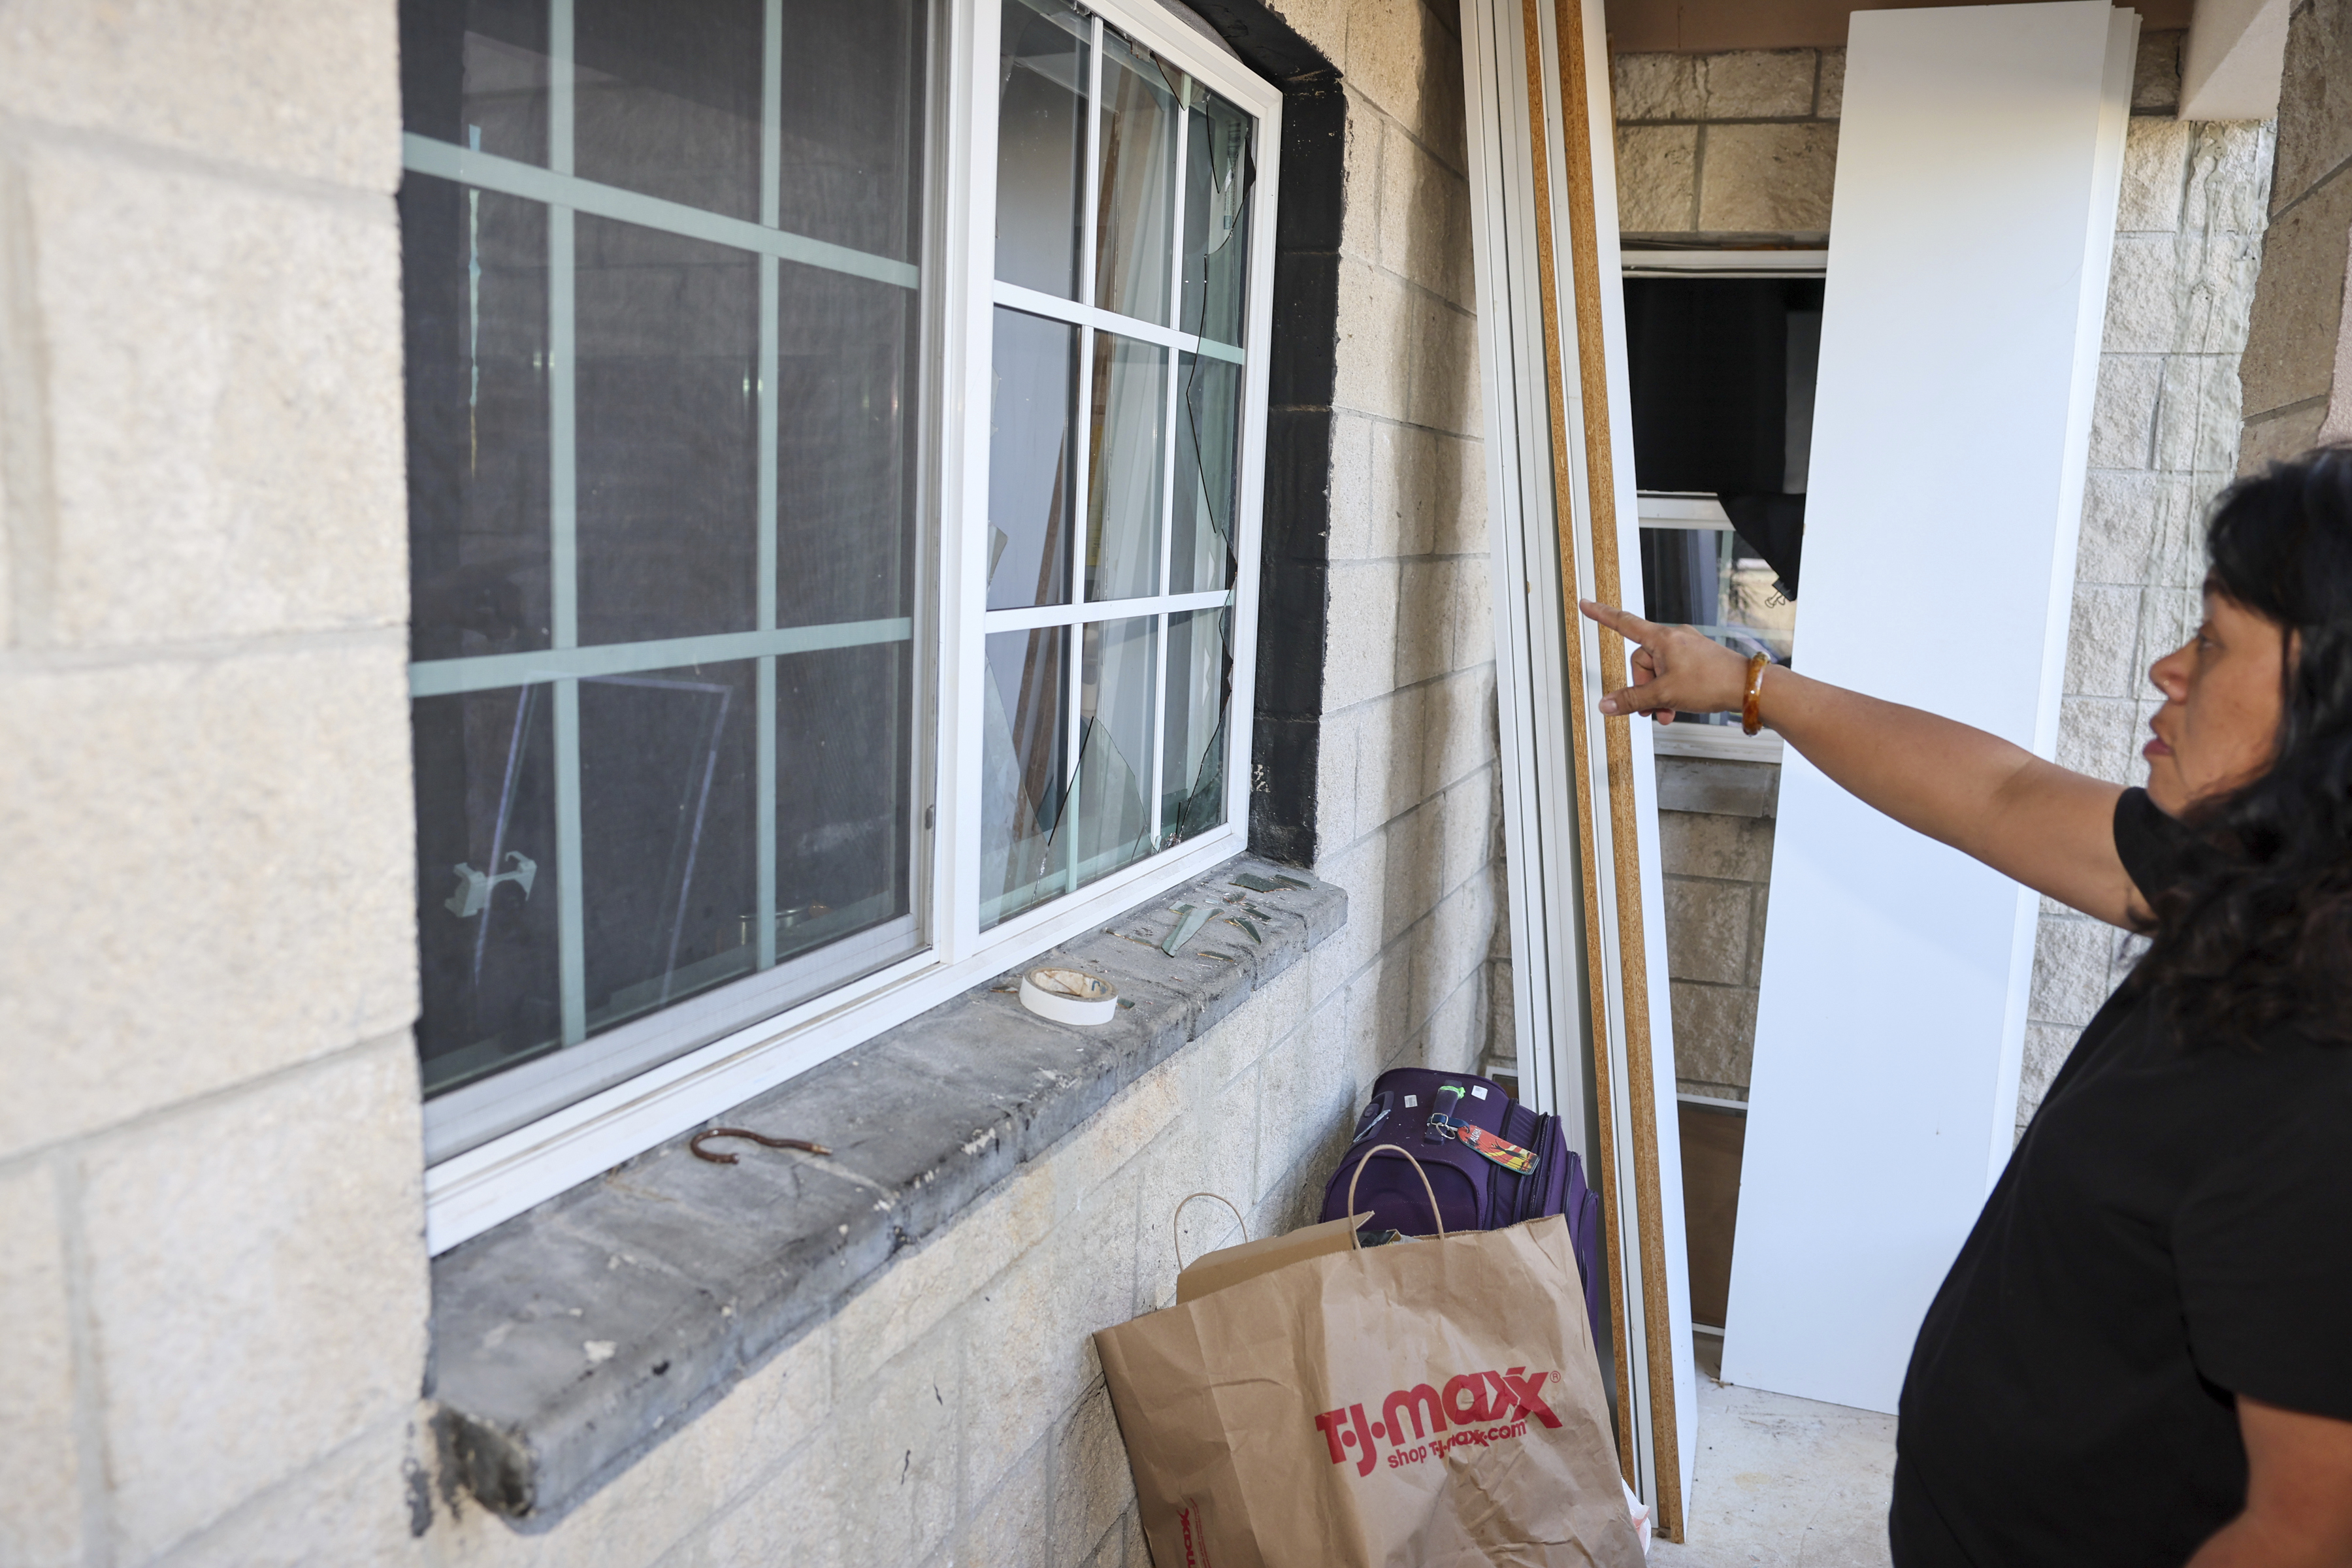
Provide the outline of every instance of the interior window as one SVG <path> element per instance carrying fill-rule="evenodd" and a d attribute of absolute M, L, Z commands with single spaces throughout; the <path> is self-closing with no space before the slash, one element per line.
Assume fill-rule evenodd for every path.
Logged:
<path fill-rule="evenodd" d="M 1764 652 L 1780 664 L 1793 662 L 1814 387 L 1818 363 L 1823 285 L 1819 277 L 1641 277 L 1624 282 L 1645 617 L 1692 626 L 1742 653 Z M 1733 723 L 1730 715 L 1679 715 L 1682 720 Z"/>

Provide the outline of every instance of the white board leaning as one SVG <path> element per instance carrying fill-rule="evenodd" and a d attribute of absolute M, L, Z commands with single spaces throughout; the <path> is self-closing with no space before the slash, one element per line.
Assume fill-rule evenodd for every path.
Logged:
<path fill-rule="evenodd" d="M 1811 464 L 1799 655 L 1806 674 L 1948 715 L 2050 757 L 2054 746 L 2090 426 L 2138 20 L 2097 0 L 1855 13 L 1850 36 Z M 2011 1149 L 2037 896 L 1864 806 L 1790 751 L 1781 784 L 1724 1362 L 1727 1381 L 1862 1408 L 1892 1412 L 1920 1319 Z"/>

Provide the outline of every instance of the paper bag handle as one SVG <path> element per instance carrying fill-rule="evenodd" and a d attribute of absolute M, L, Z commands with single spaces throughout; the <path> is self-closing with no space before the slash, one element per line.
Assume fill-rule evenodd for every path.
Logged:
<path fill-rule="evenodd" d="M 1185 1266 L 1181 1258 L 1180 1220 L 1182 1208 L 1193 1199 L 1208 1198 L 1223 1204 L 1234 1215 L 1241 1229 L 1244 1244 L 1249 1240 L 1245 1218 L 1236 1205 L 1220 1194 L 1209 1192 L 1195 1192 L 1180 1200 L 1171 1215 L 1171 1237 L 1174 1243 L 1174 1252 L 1180 1273 Z"/>
<path fill-rule="evenodd" d="M 1384 1143 L 1370 1147 L 1359 1161 L 1350 1177 L 1347 1208 L 1351 1216 L 1355 1212 L 1356 1187 L 1364 1167 L 1372 1156 L 1384 1151 L 1393 1152 L 1405 1158 L 1412 1163 L 1423 1184 L 1437 1227 L 1439 1239 L 1444 1239 L 1447 1233 L 1431 1184 L 1421 1163 L 1405 1149 L 1393 1143 Z M 1361 1250 L 1360 1231 L 1350 1234 L 1357 1250 Z"/>

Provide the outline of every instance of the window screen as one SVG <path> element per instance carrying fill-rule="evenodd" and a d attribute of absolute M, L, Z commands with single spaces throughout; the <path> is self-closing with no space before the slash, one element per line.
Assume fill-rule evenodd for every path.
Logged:
<path fill-rule="evenodd" d="M 432 1156 L 457 1152 L 919 947 L 919 718 L 927 699 L 916 652 L 921 536 L 929 13 L 915 0 L 408 0 L 401 6 L 405 176 L 400 197 L 405 282 L 422 1054 Z"/>

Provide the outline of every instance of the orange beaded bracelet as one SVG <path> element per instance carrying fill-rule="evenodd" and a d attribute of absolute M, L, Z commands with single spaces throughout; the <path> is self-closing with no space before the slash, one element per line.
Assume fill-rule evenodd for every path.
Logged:
<path fill-rule="evenodd" d="M 1761 677 L 1771 662 L 1768 654 L 1759 651 L 1749 658 L 1746 689 L 1742 710 L 1742 726 L 1744 734 L 1752 735 L 1759 733 L 1761 727 L 1760 706 L 1760 686 Z"/>

